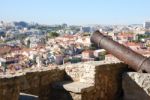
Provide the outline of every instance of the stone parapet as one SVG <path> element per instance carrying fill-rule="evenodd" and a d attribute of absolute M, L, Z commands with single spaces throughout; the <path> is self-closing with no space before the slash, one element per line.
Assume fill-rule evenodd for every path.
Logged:
<path fill-rule="evenodd" d="M 0 100 L 18 100 L 20 92 L 37 96 L 40 100 L 116 100 L 121 98 L 123 93 L 122 88 L 122 74 L 128 70 L 128 66 L 125 64 L 119 61 L 110 61 L 112 60 L 107 61 L 103 60 L 105 61 L 95 61 L 73 64 L 64 65 L 53 68 L 48 67 L 44 67 L 41 69 L 29 69 L 24 71 L 24 72 L 16 74 L 17 75 L 0 76 Z M 60 83 L 64 81 L 71 81 L 71 83 L 61 84 L 62 88 L 54 88 L 53 85 L 55 83 Z"/>
<path fill-rule="evenodd" d="M 0 82 L 0 100 L 18 100 L 20 92 L 27 93 L 31 94 L 36 95 L 38 96 L 40 100 L 48 100 L 49 97 L 50 99 L 51 89 L 51 84 L 54 82 L 58 81 L 62 81 L 64 78 L 64 76 L 65 72 L 63 68 L 54 68 L 52 69 L 48 68 L 44 68 L 42 69 L 34 70 L 30 70 L 26 71 L 23 73 L 18 75 L 10 76 L 5 76 L 1 77 Z"/>
<path fill-rule="evenodd" d="M 122 87 L 122 74 L 128 70 L 128 66 L 125 64 L 119 61 L 113 62 L 109 61 L 91 61 L 93 62 L 88 62 L 75 64 L 69 65 L 65 65 L 65 69 L 67 76 L 74 82 L 70 84 L 74 84 L 76 83 L 87 84 L 92 84 L 92 89 L 88 89 L 85 91 L 78 93 L 75 91 L 77 89 L 79 88 L 77 84 L 74 88 L 71 87 L 73 86 L 72 85 L 66 84 L 67 89 L 64 86 L 64 90 L 68 92 L 68 97 L 72 98 L 74 100 L 115 100 L 122 97 L 122 92 L 123 94 Z M 71 100 L 69 99 L 64 99 L 67 100 Z M 74 90 L 74 89 L 75 87 L 76 89 Z"/>
<path fill-rule="evenodd" d="M 131 72 L 127 72 L 129 73 L 124 73 L 123 78 L 123 84 L 124 96 L 124 100 L 150 100 L 150 75 L 149 73 L 145 73 Z"/>

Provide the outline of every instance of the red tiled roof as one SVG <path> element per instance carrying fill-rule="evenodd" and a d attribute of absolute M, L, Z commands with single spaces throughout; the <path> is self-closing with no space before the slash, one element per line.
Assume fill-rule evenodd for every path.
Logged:
<path fill-rule="evenodd" d="M 21 48 L 17 46 L 18 47 L 11 47 L 11 51 L 17 51 L 21 50 Z"/>
<path fill-rule="evenodd" d="M 67 38 L 74 38 L 76 36 L 72 35 L 65 35 L 62 37 Z"/>
<path fill-rule="evenodd" d="M 4 47 L 0 47 L 0 55 L 3 55 L 7 53 L 11 52 L 11 47 L 5 46 Z"/>
<path fill-rule="evenodd" d="M 125 33 L 121 33 L 117 35 L 120 37 L 133 37 L 133 34 Z"/>

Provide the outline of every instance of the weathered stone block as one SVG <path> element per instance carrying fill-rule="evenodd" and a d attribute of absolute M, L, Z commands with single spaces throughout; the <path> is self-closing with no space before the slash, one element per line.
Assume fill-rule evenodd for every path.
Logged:
<path fill-rule="evenodd" d="M 16 77 L 12 77 L 14 78 L 6 78 L 0 79 L 0 100 L 18 100 L 19 98 L 19 94 L 20 90 L 18 78 Z"/>
<path fill-rule="evenodd" d="M 124 96 L 124 100 L 150 100 L 150 74 L 148 73 L 142 73 L 132 72 L 128 72 L 129 73 L 125 73 L 123 76 L 123 84 Z"/>
<path fill-rule="evenodd" d="M 34 88 L 39 87 L 40 80 L 39 75 L 41 73 L 37 72 L 29 72 L 27 73 L 26 73 L 25 77 L 27 81 L 27 85 L 28 84 L 30 88 Z"/>
<path fill-rule="evenodd" d="M 108 63 L 110 64 L 97 65 L 96 70 L 95 82 L 96 90 L 95 98 L 97 98 L 92 100 L 119 100 L 117 99 L 121 98 L 122 92 L 122 72 L 123 74 L 126 70 L 127 72 L 127 65 L 126 65 L 122 63 Z"/>

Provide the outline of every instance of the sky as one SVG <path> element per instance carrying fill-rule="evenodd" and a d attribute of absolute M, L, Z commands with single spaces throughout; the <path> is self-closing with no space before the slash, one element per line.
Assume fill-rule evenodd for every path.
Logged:
<path fill-rule="evenodd" d="M 7 21 L 7 22 L 12 21 L 18 21 L 37 22 L 43 24 L 59 24 L 66 23 L 72 25 L 76 25 L 97 24 L 142 24 L 145 20 L 149 20 L 150 18 L 150 0 L 0 0 L 0 20 Z"/>

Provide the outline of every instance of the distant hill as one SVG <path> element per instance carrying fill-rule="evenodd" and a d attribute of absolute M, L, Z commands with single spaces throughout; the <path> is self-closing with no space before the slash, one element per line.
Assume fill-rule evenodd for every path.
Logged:
<path fill-rule="evenodd" d="M 25 27 L 28 27 L 28 23 L 23 21 L 19 21 L 21 22 L 15 22 L 13 23 L 17 26 Z"/>

